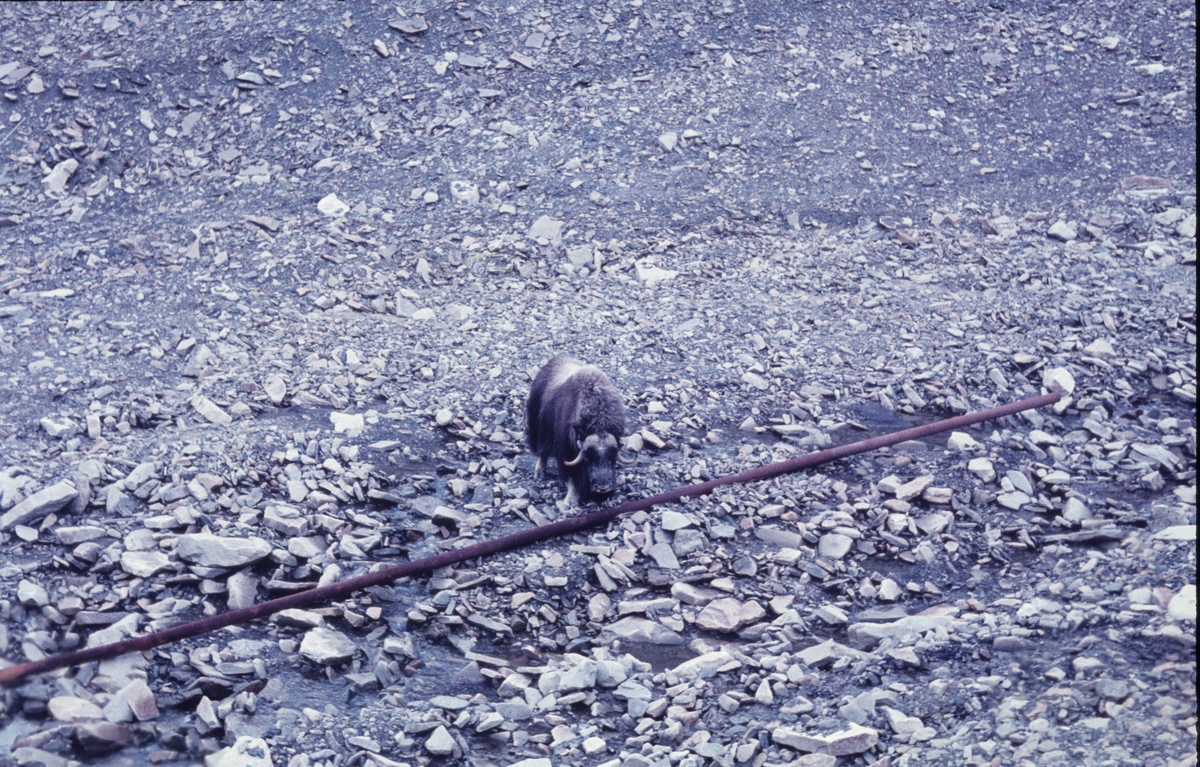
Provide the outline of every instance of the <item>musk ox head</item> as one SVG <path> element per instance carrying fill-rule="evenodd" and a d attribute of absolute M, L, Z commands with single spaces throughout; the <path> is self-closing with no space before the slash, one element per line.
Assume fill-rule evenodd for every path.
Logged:
<path fill-rule="evenodd" d="M 589 434 L 581 441 L 577 440 L 578 452 L 575 458 L 565 462 L 564 466 L 570 468 L 579 468 L 582 481 L 577 483 L 581 495 L 585 497 L 589 495 L 604 496 L 611 494 L 615 488 L 616 478 L 616 465 L 619 459 L 619 447 L 617 438 L 613 433 L 600 434 Z"/>

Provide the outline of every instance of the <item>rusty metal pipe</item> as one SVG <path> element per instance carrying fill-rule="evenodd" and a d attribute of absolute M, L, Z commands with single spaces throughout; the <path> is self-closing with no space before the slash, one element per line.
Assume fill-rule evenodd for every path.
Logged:
<path fill-rule="evenodd" d="M 283 610 L 344 597 L 364 588 L 423 573 L 469 559 L 479 558 L 604 524 L 624 514 L 648 509 L 656 505 L 704 495 L 719 487 L 771 478 L 846 457 L 1052 404 L 1064 396 L 1060 390 L 1008 404 L 824 450 L 624 503 L 422 559 L 399 564 L 323 587 L 316 588 L 110 644 L 78 650 L 0 669 L 0 685 L 11 685 L 32 674 L 114 657 L 136 651 L 144 651 L 180 640 L 271 615 Z"/>

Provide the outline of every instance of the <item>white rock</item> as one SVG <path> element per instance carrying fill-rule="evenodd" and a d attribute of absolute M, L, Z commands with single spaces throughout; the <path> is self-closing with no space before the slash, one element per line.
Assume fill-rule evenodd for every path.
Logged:
<path fill-rule="evenodd" d="M 842 625 L 848 623 L 849 617 L 847 613 L 842 609 L 832 604 L 826 604 L 813 612 L 813 616 L 820 619 L 830 625 Z"/>
<path fill-rule="evenodd" d="M 607 749 L 607 744 L 605 740 L 597 736 L 593 736 L 585 739 L 580 745 L 586 755 L 593 756 L 603 752 Z"/>
<path fill-rule="evenodd" d="M 672 532 L 691 526 L 694 522 L 689 516 L 675 511 L 663 511 L 661 523 L 664 530 Z"/>
<path fill-rule="evenodd" d="M 335 433 L 354 432 L 361 431 L 365 426 L 364 418 L 362 414 L 350 414 L 335 412 L 331 412 L 329 415 Z"/>
<path fill-rule="evenodd" d="M 430 753 L 436 756 L 447 756 L 452 754 L 457 746 L 457 743 L 447 730 L 445 726 L 438 726 L 424 745 L 425 749 Z"/>
<path fill-rule="evenodd" d="M 992 463 L 989 459 L 980 457 L 972 459 L 968 464 L 968 470 L 972 472 L 984 482 L 992 482 L 996 477 L 996 472 Z"/>
<path fill-rule="evenodd" d="M 75 500 L 79 493 L 75 485 L 70 480 L 63 480 L 33 494 L 16 504 L 0 518 L 0 531 L 8 530 L 17 525 L 25 525 L 36 520 L 40 520 L 50 514 L 56 512 Z"/>
<path fill-rule="evenodd" d="M 880 740 L 877 730 L 852 723 L 848 728 L 826 735 L 813 734 L 788 726 L 779 727 L 772 732 L 772 740 L 781 745 L 801 751 L 836 756 L 842 756 L 861 753 L 870 749 Z"/>
<path fill-rule="evenodd" d="M 1188 238 L 1195 238 L 1196 234 L 1196 213 L 1191 213 L 1182 220 L 1178 225 L 1176 229 L 1177 234 L 1181 237 Z"/>
<path fill-rule="evenodd" d="M 1068 521 L 1077 523 L 1093 518 L 1093 516 L 1083 501 L 1076 497 L 1069 497 L 1064 504 L 1062 514 L 1063 518 Z"/>
<path fill-rule="evenodd" d="M 693 681 L 708 672 L 717 670 L 731 663 L 736 667 L 742 665 L 728 653 L 722 650 L 704 654 L 685 661 L 671 670 L 680 680 Z"/>
<path fill-rule="evenodd" d="M 414 320 L 423 321 L 432 320 L 435 318 L 435 314 L 432 308 L 425 307 L 415 311 L 410 317 Z"/>
<path fill-rule="evenodd" d="M 696 618 L 696 625 L 703 629 L 724 632 L 733 632 L 758 621 L 766 615 L 766 611 L 758 602 L 751 600 L 743 603 L 733 598 L 722 598 L 709 603 Z"/>
<path fill-rule="evenodd" d="M 73 722 L 103 719 L 103 714 L 101 708 L 95 704 L 84 699 L 72 696 L 57 696 L 51 698 L 47 704 L 51 717 L 60 722 Z"/>
<path fill-rule="evenodd" d="M 1072 374 L 1065 368 L 1054 368 L 1046 371 L 1043 376 L 1043 387 L 1049 391 L 1053 391 L 1057 388 L 1062 390 L 1065 394 L 1069 395 L 1073 393 L 1075 387 L 1075 383 Z"/>
<path fill-rule="evenodd" d="M 47 192 L 56 195 L 62 195 L 65 191 L 65 187 L 70 178 L 80 165 L 77 160 L 70 158 L 56 164 L 50 173 L 43 178 L 42 182 Z"/>
<path fill-rule="evenodd" d="M 543 215 L 536 220 L 530 227 L 526 236 L 530 239 L 537 240 L 541 238 L 546 240 L 553 244 L 559 244 L 561 232 L 565 222 L 554 219 L 547 215 Z"/>
<path fill-rule="evenodd" d="M 880 493 L 889 494 L 895 494 L 898 488 L 905 484 L 898 476 L 890 475 L 880 480 L 876 483 L 876 487 Z"/>
<path fill-rule="evenodd" d="M 1156 533 L 1154 537 L 1160 540 L 1192 541 L 1196 540 L 1197 525 L 1178 525 L 1165 528 Z"/>
<path fill-rule="evenodd" d="M 170 560 L 166 554 L 158 551 L 126 551 L 121 554 L 121 566 L 123 570 L 131 575 L 142 578 L 148 578 L 170 566 Z"/>
<path fill-rule="evenodd" d="M 924 475 L 911 480 L 896 488 L 895 495 L 898 500 L 909 501 L 919 496 L 933 483 L 934 479 L 933 475 Z"/>
<path fill-rule="evenodd" d="M 1196 587 L 1193 583 L 1182 587 L 1179 592 L 1169 602 L 1167 608 L 1168 615 L 1174 620 L 1196 622 L 1197 618 L 1196 593 Z"/>
<path fill-rule="evenodd" d="M 654 264 L 651 259 L 647 258 L 635 261 L 635 269 L 638 280 L 644 283 L 648 286 L 653 286 L 659 282 L 673 279 L 678 275 L 678 271 L 662 269 Z"/>
<path fill-rule="evenodd" d="M 1008 492 L 999 494 L 996 498 L 997 503 L 1009 509 L 1016 510 L 1020 508 L 1024 505 L 1031 502 L 1031 498 L 1021 491 L 1015 490 Z"/>
<path fill-rule="evenodd" d="M 1061 221 L 1056 221 L 1049 229 L 1047 233 L 1049 237 L 1063 242 L 1067 242 L 1077 239 L 1077 231 L 1065 222 Z"/>
<path fill-rule="evenodd" d="M 593 261 L 593 250 L 591 244 L 586 244 L 579 246 L 567 249 L 566 254 L 568 262 L 577 267 L 591 265 Z"/>
<path fill-rule="evenodd" d="M 1105 358 L 1110 358 L 1116 356 L 1115 350 L 1110 342 L 1107 339 L 1099 338 L 1093 341 L 1083 350 L 1085 354 L 1096 357 Z"/>
<path fill-rule="evenodd" d="M 978 447 L 979 443 L 970 435 L 964 432 L 952 432 L 948 440 L 948 448 L 952 450 L 965 451 L 971 450 Z"/>
<path fill-rule="evenodd" d="M 231 424 L 233 420 L 231 416 L 225 412 L 208 398 L 202 395 L 197 394 L 192 398 L 191 403 L 194 409 L 202 416 L 211 423 L 222 426 Z"/>
<path fill-rule="evenodd" d="M 317 205 L 318 211 L 322 214 L 328 217 L 340 217 L 345 215 L 350 211 L 350 207 L 339 199 L 336 194 L 332 193 L 320 199 Z"/>
<path fill-rule="evenodd" d="M 52 438 L 61 439 L 68 439 L 81 431 L 80 427 L 68 418 L 64 418 L 43 417 L 39 422 L 44 431 Z"/>
<path fill-rule="evenodd" d="M 769 706 L 772 705 L 775 699 L 770 683 L 768 679 L 763 679 L 759 684 L 756 690 L 754 697 L 755 702 L 761 705 Z"/>
<path fill-rule="evenodd" d="M 264 389 L 268 396 L 274 404 L 279 405 L 284 398 L 287 392 L 287 387 L 283 377 L 277 374 L 269 375 L 264 384 Z"/>
<path fill-rule="evenodd" d="M 847 536 L 836 533 L 828 533 L 820 537 L 818 545 L 818 553 L 822 556 L 834 559 L 840 559 L 848 553 L 853 543 L 852 539 Z"/>
<path fill-rule="evenodd" d="M 597 676 L 597 663 L 593 660 L 587 659 L 562 673 L 559 678 L 558 690 L 562 692 L 570 692 L 578 690 L 587 690 L 595 687 Z"/>
<path fill-rule="evenodd" d="M 884 712 L 889 724 L 895 733 L 900 734 L 912 734 L 925 726 L 920 718 L 909 716 L 895 709 L 890 708 L 886 708 Z"/>
<path fill-rule="evenodd" d="M 205 767 L 273 767 L 273 761 L 267 742 L 261 738 L 248 736 L 240 736 L 233 745 L 206 757 L 205 762 Z"/>
<path fill-rule="evenodd" d="M 33 582 L 23 578 L 18 584 L 17 591 L 17 597 L 19 602 L 26 607 L 33 607 L 40 608 L 49 604 L 49 595 L 45 588 L 39 584 Z"/>
<path fill-rule="evenodd" d="M 646 643 L 658 645 L 681 645 L 685 642 L 681 635 L 657 622 L 646 618 L 634 616 L 628 616 L 606 626 L 602 634 L 636 643 Z"/>
<path fill-rule="evenodd" d="M 902 596 L 903 591 L 895 581 L 887 577 L 879 584 L 877 597 L 883 601 L 895 601 Z"/>
<path fill-rule="evenodd" d="M 770 384 L 768 380 L 756 373 L 747 371 L 742 376 L 742 381 L 761 391 L 765 391 L 770 388 Z"/>
<path fill-rule="evenodd" d="M 678 143 L 678 135 L 674 132 L 666 132 L 659 135 L 658 140 L 659 144 L 665 151 L 670 152 L 674 150 Z"/>

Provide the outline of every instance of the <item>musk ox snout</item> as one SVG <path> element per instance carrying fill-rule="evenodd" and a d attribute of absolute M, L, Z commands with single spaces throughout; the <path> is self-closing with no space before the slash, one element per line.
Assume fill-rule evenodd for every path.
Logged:
<path fill-rule="evenodd" d="M 539 371 L 532 385 L 526 407 L 526 435 L 530 449 L 538 456 L 538 470 L 553 461 L 568 486 L 567 504 L 589 497 L 610 495 L 616 488 L 616 466 L 619 461 L 619 441 L 625 431 L 625 409 L 623 399 L 606 375 L 597 368 L 566 357 L 554 357 Z"/>

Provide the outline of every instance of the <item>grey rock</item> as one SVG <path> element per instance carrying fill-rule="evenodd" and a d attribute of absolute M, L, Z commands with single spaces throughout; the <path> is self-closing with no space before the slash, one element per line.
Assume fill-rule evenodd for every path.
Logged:
<path fill-rule="evenodd" d="M 358 647 L 351 639 L 340 632 L 326 627 L 316 627 L 306 632 L 299 649 L 300 654 L 314 662 L 325 665 L 342 662 L 351 659 Z"/>
<path fill-rule="evenodd" d="M 1077 238 L 1077 231 L 1065 222 L 1061 221 L 1057 221 L 1047 230 L 1047 235 L 1051 238 L 1064 242 L 1068 242 Z"/>
<path fill-rule="evenodd" d="M 253 605 L 257 594 L 258 578 L 250 573 L 241 571 L 230 576 L 227 582 L 228 596 L 227 604 L 230 610 L 241 609 Z"/>
<path fill-rule="evenodd" d="M 846 555 L 850 550 L 853 543 L 852 539 L 847 536 L 836 533 L 828 533 L 821 536 L 818 545 L 818 552 L 821 556 L 833 559 L 840 559 Z"/>
<path fill-rule="evenodd" d="M 630 616 L 621 619 L 605 627 L 603 633 L 611 637 L 635 643 L 645 643 L 659 645 L 681 645 L 684 641 L 682 636 L 655 621 L 644 618 Z"/>
<path fill-rule="evenodd" d="M 661 523 L 663 529 L 672 532 L 691 526 L 695 522 L 687 515 L 679 512 L 671 511 L 665 511 L 662 516 Z"/>
<path fill-rule="evenodd" d="M 430 753 L 436 756 L 448 756 L 452 754 L 457 746 L 457 743 L 447 730 L 445 726 L 438 726 L 433 733 L 424 744 L 424 748 Z"/>
<path fill-rule="evenodd" d="M 170 566 L 170 559 L 165 553 L 154 551 L 127 551 L 121 554 L 121 566 L 124 571 L 136 577 L 148 578 Z"/>
<path fill-rule="evenodd" d="M 792 531 L 784 530 L 772 527 L 760 527 L 755 530 L 755 534 L 759 539 L 776 546 L 784 548 L 800 549 L 804 544 L 803 537 L 798 533 Z"/>
<path fill-rule="evenodd" d="M 696 618 L 696 625 L 703 629 L 724 632 L 733 632 L 760 620 L 766 615 L 765 609 L 757 602 L 752 600 L 744 603 L 729 597 L 711 601 Z"/>
<path fill-rule="evenodd" d="M 772 739 L 777 744 L 805 752 L 813 752 L 834 756 L 843 756 L 861 753 L 873 747 L 879 740 L 879 735 L 876 730 L 852 723 L 849 728 L 826 735 L 807 734 L 791 727 L 779 727 L 773 732 Z"/>
<path fill-rule="evenodd" d="M 40 420 L 40 424 L 44 431 L 51 437 L 57 439 L 68 439 L 81 431 L 80 427 L 68 418 L 61 418 L 45 417 Z"/>
<path fill-rule="evenodd" d="M 495 710 L 508 721 L 517 722 L 529 720 L 533 717 L 533 712 L 530 706 L 524 701 L 518 698 L 514 698 L 507 701 L 504 701 L 494 704 Z"/>
<path fill-rule="evenodd" d="M 897 500 L 909 501 L 921 495 L 934 481 L 934 477 L 930 475 L 918 477 L 897 487 L 895 493 Z"/>
<path fill-rule="evenodd" d="M 558 691 L 563 692 L 569 692 L 577 690 L 585 690 L 593 688 L 596 684 L 597 674 L 597 666 L 595 661 L 589 659 L 581 662 L 562 673 L 559 679 Z"/>
<path fill-rule="evenodd" d="M 671 670 L 680 680 L 692 681 L 709 672 L 715 671 L 720 668 L 735 661 L 732 655 L 722 650 L 707 653 L 683 662 Z"/>
<path fill-rule="evenodd" d="M 14 506 L 0 518 L 0 531 L 6 531 L 19 524 L 25 525 L 43 518 L 50 514 L 58 511 L 73 501 L 80 494 L 74 485 L 66 479 L 33 494 Z"/>
<path fill-rule="evenodd" d="M 680 565 L 673 550 L 669 544 L 660 542 L 651 546 L 647 553 L 650 557 L 654 559 L 657 566 L 663 569 L 680 569 Z"/>
<path fill-rule="evenodd" d="M 713 589 L 682 582 L 675 582 L 671 588 L 671 596 L 685 604 L 699 606 L 703 606 L 714 600 L 723 596 L 723 592 Z"/>
<path fill-rule="evenodd" d="M 23 606 L 30 607 L 40 608 L 49 604 L 49 595 L 45 588 L 39 584 L 33 582 L 23 578 L 18 584 L 17 589 L 17 599 Z"/>
<path fill-rule="evenodd" d="M 257 537 L 244 538 L 222 537 L 205 533 L 178 536 L 176 547 L 176 551 L 181 559 L 195 564 L 214 567 L 235 568 L 252 564 L 268 556 L 272 547 L 267 541 Z"/>
<path fill-rule="evenodd" d="M 1107 678 L 1103 678 L 1096 681 L 1095 688 L 1098 695 L 1104 700 L 1117 701 L 1125 699 L 1129 695 L 1130 687 L 1125 681 Z"/>
<path fill-rule="evenodd" d="M 124 747 L 132 741 L 132 734 L 128 725 L 111 723 L 106 721 L 83 723 L 76 725 L 74 730 L 75 738 L 81 749 L 89 753 L 103 753 Z"/>

